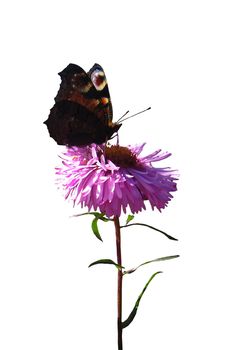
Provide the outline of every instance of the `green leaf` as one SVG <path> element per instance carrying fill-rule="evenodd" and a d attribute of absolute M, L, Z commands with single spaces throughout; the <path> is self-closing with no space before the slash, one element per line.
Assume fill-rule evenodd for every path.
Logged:
<path fill-rule="evenodd" d="M 144 265 L 154 262 L 156 262 L 168 260 L 174 259 L 179 257 L 179 255 L 171 255 L 173 256 L 168 256 L 155 259 L 145 262 L 139 265 L 135 268 L 133 268 L 127 271 L 124 271 L 124 274 L 130 274 L 134 272 L 139 268 Z"/>
<path fill-rule="evenodd" d="M 105 214 L 97 212 L 88 212 L 84 213 L 73 215 L 73 217 L 77 217 L 87 215 L 94 215 L 95 218 L 93 220 L 91 225 L 92 229 L 92 230 L 95 235 L 99 240 L 103 241 L 100 235 L 97 222 L 100 220 L 106 222 L 111 221 L 113 220 L 106 217 L 105 218 Z"/>
<path fill-rule="evenodd" d="M 112 221 L 112 220 L 106 217 L 105 216 L 103 213 L 93 212 L 90 214 L 95 215 L 95 217 L 99 219 L 100 220 L 104 221 L 105 222 Z"/>
<path fill-rule="evenodd" d="M 144 226 L 159 232 L 166 236 L 168 238 L 172 240 L 178 241 L 179 240 L 169 235 L 163 231 L 156 228 L 152 226 L 146 224 L 140 223 L 131 223 L 133 224 L 128 224 L 120 227 L 123 228 L 137 225 L 142 226 Z"/>
<path fill-rule="evenodd" d="M 125 267 L 123 267 L 113 261 L 114 260 L 108 259 L 102 259 L 98 260 L 92 263 L 87 267 L 89 267 L 99 264 L 108 264 L 115 265 L 117 269 L 121 269 L 120 270 Z"/>
<path fill-rule="evenodd" d="M 134 219 L 134 215 L 128 215 L 126 222 L 126 225 L 131 221 Z"/>
<path fill-rule="evenodd" d="M 87 212 L 85 213 L 84 213 L 73 215 L 73 217 L 77 217 L 87 215 L 93 215 L 97 218 L 105 222 L 111 221 L 113 220 L 106 217 L 105 216 L 103 213 L 95 212 Z"/>
<path fill-rule="evenodd" d="M 92 227 L 92 230 L 95 235 L 99 240 L 103 241 L 100 235 L 97 223 L 98 222 L 98 218 L 94 218 L 96 219 L 93 219 L 91 227 Z"/>
<path fill-rule="evenodd" d="M 138 298 L 132 311 L 127 319 L 123 322 L 122 323 L 122 328 L 126 328 L 132 322 L 136 315 L 140 301 L 148 286 L 153 279 L 157 274 L 162 273 L 162 271 L 157 271 L 159 272 L 154 273 L 150 278 L 143 289 Z"/>

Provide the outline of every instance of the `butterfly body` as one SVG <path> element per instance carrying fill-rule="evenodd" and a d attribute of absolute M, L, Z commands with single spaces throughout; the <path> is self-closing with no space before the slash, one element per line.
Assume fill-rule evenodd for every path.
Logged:
<path fill-rule="evenodd" d="M 51 110 L 48 119 L 44 122 L 47 126 L 50 135 L 59 145 L 78 146 L 84 146 L 93 143 L 100 144 L 105 142 L 111 138 L 119 129 L 122 124 L 112 123 L 112 106 L 106 78 L 101 65 L 95 64 L 87 74 L 81 67 L 74 64 L 69 64 L 63 71 L 59 73 L 62 81 L 59 90 L 55 99 L 55 103 Z"/>

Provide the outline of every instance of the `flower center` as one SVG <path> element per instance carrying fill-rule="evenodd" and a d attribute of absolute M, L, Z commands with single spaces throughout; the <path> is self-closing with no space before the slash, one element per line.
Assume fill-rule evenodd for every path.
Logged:
<path fill-rule="evenodd" d="M 106 159 L 108 159 L 118 166 L 125 168 L 130 167 L 134 167 L 138 165 L 138 163 L 136 155 L 131 152 L 131 150 L 126 147 L 124 147 L 117 145 L 113 145 L 105 148 L 105 153 Z"/>

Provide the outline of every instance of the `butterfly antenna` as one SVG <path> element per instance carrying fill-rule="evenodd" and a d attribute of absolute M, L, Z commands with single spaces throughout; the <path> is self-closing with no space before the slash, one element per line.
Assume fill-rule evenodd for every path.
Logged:
<path fill-rule="evenodd" d="M 146 111 L 150 110 L 151 108 L 152 107 L 148 107 L 148 108 L 137 113 L 125 118 L 126 119 L 122 119 L 123 117 L 120 118 L 122 123 L 123 122 L 126 120 L 136 116 L 137 115 L 138 115 L 145 112 Z"/>
<path fill-rule="evenodd" d="M 125 114 L 126 116 L 129 112 L 129 110 L 125 113 L 124 114 L 124 115 L 118 119 L 116 123 L 118 123 L 122 120 L 121 119 L 125 117 Z"/>

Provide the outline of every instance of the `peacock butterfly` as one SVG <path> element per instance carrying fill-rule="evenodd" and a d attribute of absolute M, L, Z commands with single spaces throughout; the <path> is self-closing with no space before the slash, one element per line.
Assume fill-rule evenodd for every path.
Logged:
<path fill-rule="evenodd" d="M 60 88 L 55 99 L 55 103 L 50 112 L 48 119 L 44 122 L 47 126 L 50 135 L 59 145 L 78 146 L 84 146 L 93 143 L 100 144 L 110 139 L 119 129 L 122 124 L 112 123 L 112 106 L 106 78 L 103 69 L 99 64 L 95 64 L 87 74 L 80 66 L 73 64 L 69 64 L 64 70 L 59 73 L 61 80 Z"/>

